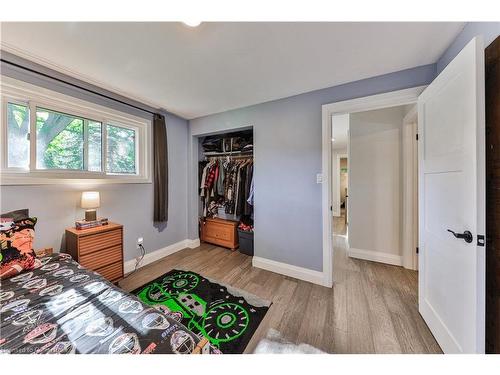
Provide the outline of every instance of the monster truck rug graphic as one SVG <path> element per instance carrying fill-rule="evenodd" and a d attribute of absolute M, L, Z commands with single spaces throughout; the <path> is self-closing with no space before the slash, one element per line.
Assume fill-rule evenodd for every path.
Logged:
<path fill-rule="evenodd" d="M 269 308 L 268 303 L 252 295 L 252 300 L 257 306 L 249 304 L 243 297 L 231 294 L 226 287 L 213 282 L 193 272 L 173 270 L 168 273 L 133 291 L 144 303 L 159 307 L 173 317 L 178 319 L 193 332 L 208 339 L 212 344 L 224 353 L 242 353 Z"/>

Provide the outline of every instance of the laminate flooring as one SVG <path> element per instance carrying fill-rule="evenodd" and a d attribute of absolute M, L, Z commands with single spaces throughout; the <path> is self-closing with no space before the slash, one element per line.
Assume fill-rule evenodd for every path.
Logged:
<path fill-rule="evenodd" d="M 251 257 L 206 243 L 195 249 L 184 249 L 141 268 L 136 272 L 120 282 L 120 286 L 127 291 L 133 290 L 175 268 L 190 270 L 228 285 L 254 294 L 273 303 L 247 347 L 245 353 L 252 353 L 258 343 L 271 328 L 279 332 L 283 339 L 296 344 L 304 343 L 329 353 L 442 353 L 440 348 L 418 312 L 417 299 L 418 273 L 400 267 L 349 258 L 346 254 L 346 237 L 334 235 L 334 285 L 331 289 L 253 267 Z M 335 223 L 339 228 L 342 223 Z"/>

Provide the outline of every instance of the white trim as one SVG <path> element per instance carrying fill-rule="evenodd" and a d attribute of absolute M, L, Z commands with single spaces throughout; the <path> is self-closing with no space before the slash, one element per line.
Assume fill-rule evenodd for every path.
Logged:
<path fill-rule="evenodd" d="M 418 131 L 418 126 L 417 105 L 415 104 L 409 112 L 404 116 L 402 127 L 402 169 L 403 173 L 402 180 L 403 184 L 402 199 L 402 234 L 401 238 L 403 266 L 408 269 L 417 270 L 418 266 L 418 257 L 416 253 L 416 248 L 418 245 L 418 160 L 416 135 Z"/>
<path fill-rule="evenodd" d="M 0 49 L 40 65 L 76 79 L 103 89 L 144 104 L 154 108 L 163 108 L 163 105 L 153 102 L 148 99 L 134 95 L 130 93 L 121 90 L 113 86 L 92 78 L 79 72 L 70 69 L 62 66 L 26 51 L 2 41 L 0 43 Z"/>
<path fill-rule="evenodd" d="M 195 239 L 190 239 L 186 240 L 186 246 L 189 248 L 193 249 L 199 247 L 201 245 L 200 240 L 199 238 Z"/>
<path fill-rule="evenodd" d="M 397 255 L 388 253 L 368 250 L 352 248 L 347 249 L 347 255 L 352 258 L 360 259 L 394 265 L 398 266 L 402 266 L 403 262 L 402 256 Z"/>
<path fill-rule="evenodd" d="M 152 263 L 165 257 L 187 248 L 192 248 L 198 247 L 193 245 L 195 245 L 197 242 L 199 247 L 199 239 L 192 240 L 186 239 L 165 247 L 146 254 L 140 264 L 138 268 L 140 268 Z M 134 271 L 136 263 L 136 258 L 129 260 L 124 263 L 124 273 L 127 274 Z"/>
<path fill-rule="evenodd" d="M 332 186 L 331 182 L 332 176 L 332 146 L 331 142 L 332 134 L 332 114 L 327 105 L 322 105 L 322 175 L 323 179 L 322 186 L 322 227 L 323 259 L 323 285 L 327 287 L 333 287 L 333 227 L 332 204 Z"/>
<path fill-rule="evenodd" d="M 418 105 L 416 102 L 412 107 L 405 115 L 403 119 L 403 123 L 406 124 L 416 122 L 418 121 Z"/>
<path fill-rule="evenodd" d="M 252 260 L 252 266 L 280 274 L 316 284 L 324 286 L 324 279 L 323 272 L 308 269 L 275 261 L 268 259 L 254 256 Z"/>
<path fill-rule="evenodd" d="M 151 183 L 151 162 L 152 158 L 151 135 L 151 121 L 146 119 L 131 115 L 69 96 L 5 76 L 0 76 L 0 91 L 2 98 L 2 115 L 0 121 L 1 132 L 6 134 L 6 111 L 5 102 L 26 102 L 30 110 L 30 138 L 31 142 L 30 151 L 30 171 L 11 168 L 7 168 L 6 145 L 0 145 L 2 157 L 0 168 L 2 173 L 1 185 L 59 184 L 60 183 Z M 136 146 L 136 166 L 137 174 L 131 175 L 105 173 L 105 163 L 102 163 L 103 172 L 59 170 L 35 170 L 36 145 L 35 116 L 36 107 L 43 107 L 47 109 L 102 122 L 103 153 L 105 153 L 106 124 L 110 124 L 134 129 L 137 137 Z"/>
<path fill-rule="evenodd" d="M 332 214 L 330 207 L 332 206 L 332 189 L 331 185 L 332 175 L 331 119 L 333 114 L 344 113 L 352 113 L 409 104 L 416 102 L 420 93 L 424 90 L 426 86 L 421 86 L 412 88 L 401 90 L 344 101 L 322 105 L 322 172 L 323 176 L 322 197 L 323 263 L 323 276 L 324 280 L 323 285 L 331 287 L 333 282 L 333 252 L 332 239 L 333 235 Z"/>

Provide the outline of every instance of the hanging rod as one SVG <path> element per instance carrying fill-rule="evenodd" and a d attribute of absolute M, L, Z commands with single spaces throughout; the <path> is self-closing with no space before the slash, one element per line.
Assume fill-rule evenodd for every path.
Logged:
<path fill-rule="evenodd" d="M 249 155 L 253 154 L 253 150 L 249 150 L 247 151 L 242 151 L 222 152 L 206 152 L 205 151 L 204 156 L 241 156 L 251 156 Z"/>

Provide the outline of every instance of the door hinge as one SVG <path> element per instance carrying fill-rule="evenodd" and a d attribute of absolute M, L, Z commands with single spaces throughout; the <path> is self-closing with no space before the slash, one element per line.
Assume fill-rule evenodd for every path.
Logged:
<path fill-rule="evenodd" d="M 485 236 L 483 235 L 477 235 L 477 246 L 481 246 L 484 247 L 485 245 Z"/>
<path fill-rule="evenodd" d="M 419 247 L 416 247 L 416 254 L 419 254 Z"/>
<path fill-rule="evenodd" d="M 416 138 L 417 142 L 419 140 L 419 136 L 417 132 L 416 134 Z"/>

